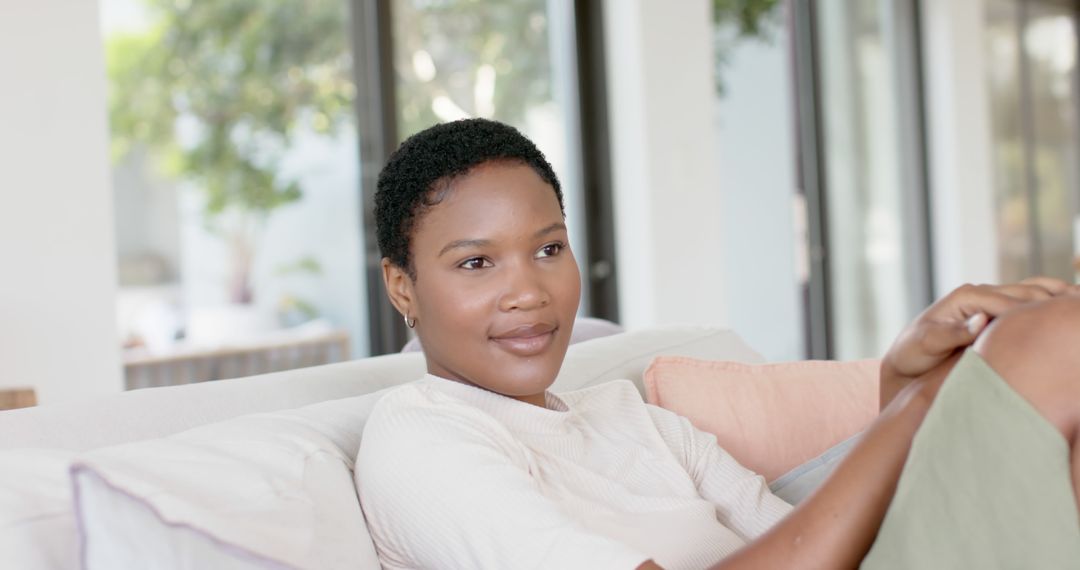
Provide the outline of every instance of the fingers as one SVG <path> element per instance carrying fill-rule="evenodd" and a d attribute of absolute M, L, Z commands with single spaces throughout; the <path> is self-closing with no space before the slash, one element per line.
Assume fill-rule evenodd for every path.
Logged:
<path fill-rule="evenodd" d="M 1063 280 L 1055 278 L 1042 276 L 1035 276 L 1020 281 L 1020 284 L 1029 285 L 1035 285 L 1045 289 L 1055 296 L 1061 295 L 1075 290 L 1075 286 Z"/>
<path fill-rule="evenodd" d="M 991 320 L 986 313 L 978 313 L 965 320 L 936 320 L 924 321 L 912 333 L 917 337 L 917 342 L 899 342 L 897 364 L 902 374 L 918 375 L 935 366 L 958 349 L 971 345 Z"/>
<path fill-rule="evenodd" d="M 954 291 L 956 307 L 960 310 L 964 320 L 980 313 L 986 313 L 988 317 L 996 317 L 1022 304 L 1047 300 L 1056 296 L 1076 291 L 1075 287 L 1061 280 L 1043 277 L 1036 277 L 1014 284 L 996 286 L 986 285 L 968 285 Z"/>
<path fill-rule="evenodd" d="M 1021 305 L 1046 300 L 1073 290 L 1072 286 L 1061 280 L 1036 276 L 1021 283 L 997 286 L 983 285 L 962 287 L 954 292 L 957 298 L 941 308 L 947 312 L 933 316 L 934 325 L 927 328 L 922 349 L 936 354 L 944 354 L 971 344 L 993 319 Z M 952 305 L 959 313 L 950 315 L 948 305 Z"/>
<path fill-rule="evenodd" d="M 946 320 L 963 321 L 981 313 L 985 314 L 991 318 L 999 316 L 1023 304 L 1042 298 L 1049 298 L 1049 294 L 1042 290 L 1032 286 L 1016 286 L 1012 289 L 1007 289 L 1003 287 L 983 286 L 967 286 L 953 291 L 954 298 L 940 304 L 941 310 L 951 313 L 954 308 L 960 314 L 942 315 Z"/>
<path fill-rule="evenodd" d="M 891 364 L 899 374 L 909 377 L 919 376 L 937 365 L 958 349 L 972 344 L 988 319 L 985 314 L 981 313 L 967 320 L 924 320 L 915 327 L 905 332 L 891 350 Z"/>
<path fill-rule="evenodd" d="M 918 347 L 911 347 L 926 356 L 939 358 L 971 344 L 993 319 L 1017 307 L 1028 303 L 1053 298 L 1053 292 L 1040 284 L 1029 283 L 1000 286 L 965 286 L 956 290 L 946 299 L 932 307 L 921 321 L 921 329 Z M 1056 284 L 1046 283 L 1052 287 Z"/>
<path fill-rule="evenodd" d="M 933 356 L 939 356 L 949 354 L 958 348 L 972 344 L 982 326 L 977 327 L 977 332 L 972 332 L 973 327 L 968 326 L 968 321 L 974 321 L 980 317 L 974 316 L 966 322 L 938 322 L 927 328 L 923 340 L 922 350 Z M 985 321 L 987 317 L 983 316 L 980 319 Z M 983 312 L 977 315 L 986 315 Z"/>
<path fill-rule="evenodd" d="M 1031 302 L 1045 300 L 1053 297 L 1057 295 L 1054 291 L 1042 285 L 1033 283 L 1029 284 L 1019 283 L 994 287 L 995 290 L 1023 302 Z"/>

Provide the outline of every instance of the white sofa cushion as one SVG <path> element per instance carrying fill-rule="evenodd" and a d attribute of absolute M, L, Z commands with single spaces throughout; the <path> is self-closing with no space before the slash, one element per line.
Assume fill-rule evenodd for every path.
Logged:
<path fill-rule="evenodd" d="M 77 534 L 72 508 L 70 483 L 68 469 L 75 453 L 67 451 L 23 449 L 0 451 L 0 568 L 37 570 L 74 568 L 78 566 Z"/>
<path fill-rule="evenodd" d="M 319 402 L 365 394 L 421 377 L 426 370 L 422 354 L 395 354 L 314 367 L 233 379 L 178 386 L 142 389 L 55 405 L 0 412 L 0 448 L 58 448 L 82 451 L 110 445 L 162 437 L 199 426 L 247 414 L 295 408 Z"/>
<path fill-rule="evenodd" d="M 615 379 L 630 379 L 644 395 L 643 377 L 644 372 L 654 357 L 661 355 L 670 356 L 682 356 L 710 360 L 727 360 L 751 363 L 761 363 L 764 359 L 731 330 L 722 328 L 691 325 L 670 325 L 654 327 L 595 339 L 570 347 L 563 366 L 552 388 L 554 392 L 572 391 Z"/>
<path fill-rule="evenodd" d="M 246 414 L 294 408 L 318 402 L 365 394 L 422 377 L 426 367 L 421 352 L 367 358 L 348 362 L 242 378 L 171 387 L 144 389 L 59 405 L 0 412 L 0 449 L 29 447 L 86 450 L 116 444 L 161 437 L 199 426 Z M 553 391 L 570 391 L 602 381 L 621 378 L 630 379 L 642 390 L 642 374 L 655 355 L 678 355 L 711 360 L 730 360 L 757 363 L 763 359 L 730 330 L 703 326 L 672 325 L 637 330 L 582 342 L 571 346 Z"/>
<path fill-rule="evenodd" d="M 255 553 L 220 542 L 204 530 L 163 521 L 148 503 L 139 498 L 116 489 L 92 471 L 78 472 L 81 501 L 84 510 L 94 513 L 94 518 L 84 532 L 83 542 L 94 546 L 81 558 L 82 569 L 107 568 L 210 568 L 231 570 L 285 567 L 279 562 L 262 558 Z"/>
<path fill-rule="evenodd" d="M 77 518 L 82 538 L 82 558 L 86 569 L 139 568 L 247 568 L 251 567 L 338 568 L 378 568 L 378 561 L 355 494 L 351 465 L 357 453 L 363 425 L 381 392 L 284 411 L 251 415 L 201 427 L 166 438 L 126 444 L 92 451 L 80 457 L 72 468 Z"/>

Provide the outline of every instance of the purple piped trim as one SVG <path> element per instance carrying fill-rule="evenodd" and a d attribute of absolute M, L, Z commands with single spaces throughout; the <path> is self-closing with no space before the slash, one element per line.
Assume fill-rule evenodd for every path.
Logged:
<path fill-rule="evenodd" d="M 84 570 L 88 570 L 87 553 L 88 548 L 84 517 L 82 510 L 80 486 L 78 480 L 79 473 L 85 473 L 98 479 L 108 488 L 129 498 L 148 509 L 160 522 L 169 527 L 189 530 L 205 538 L 223 550 L 267 569 L 280 570 L 298 570 L 297 567 L 252 551 L 244 547 L 225 541 L 202 529 L 187 523 L 170 521 L 164 517 L 158 508 L 143 498 L 132 493 L 110 481 L 92 466 L 85 463 L 74 462 L 69 469 L 71 483 L 73 487 L 73 500 L 77 532 L 79 539 L 79 553 L 80 567 Z"/>

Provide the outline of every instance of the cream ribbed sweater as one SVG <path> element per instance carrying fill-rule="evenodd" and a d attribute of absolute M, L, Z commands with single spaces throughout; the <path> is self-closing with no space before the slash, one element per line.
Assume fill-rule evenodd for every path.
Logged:
<path fill-rule="evenodd" d="M 366 425 L 355 471 L 359 497 L 384 568 L 457 568 L 486 569 L 543 568 L 632 569 L 651 558 L 666 569 L 708 567 L 766 530 L 792 508 L 770 493 L 763 478 L 744 468 L 718 446 L 714 437 L 694 428 L 686 419 L 644 402 L 631 382 L 617 381 L 559 396 L 548 393 L 546 409 L 464 384 L 429 375 L 387 394 L 377 405 Z"/>

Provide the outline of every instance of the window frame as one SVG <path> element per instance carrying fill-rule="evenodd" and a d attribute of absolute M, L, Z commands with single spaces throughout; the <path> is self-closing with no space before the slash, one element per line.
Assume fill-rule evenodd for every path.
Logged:
<path fill-rule="evenodd" d="M 792 53 L 798 145 L 798 191 L 805 199 L 807 215 L 809 278 L 804 290 L 804 320 L 807 357 L 813 359 L 834 359 L 837 354 L 835 327 L 834 287 L 831 281 L 828 189 L 827 146 L 824 139 L 824 111 L 821 102 L 821 50 L 818 25 L 820 6 L 818 0 L 789 0 Z M 928 163 L 925 93 L 923 66 L 921 7 L 919 0 L 886 0 L 886 18 L 894 43 L 893 65 L 898 85 L 903 92 L 898 93 L 902 184 L 911 190 L 903 194 L 901 218 L 903 223 L 904 263 L 907 270 L 906 299 L 909 307 L 917 308 L 929 305 L 935 297 L 930 209 L 930 181 Z"/>

